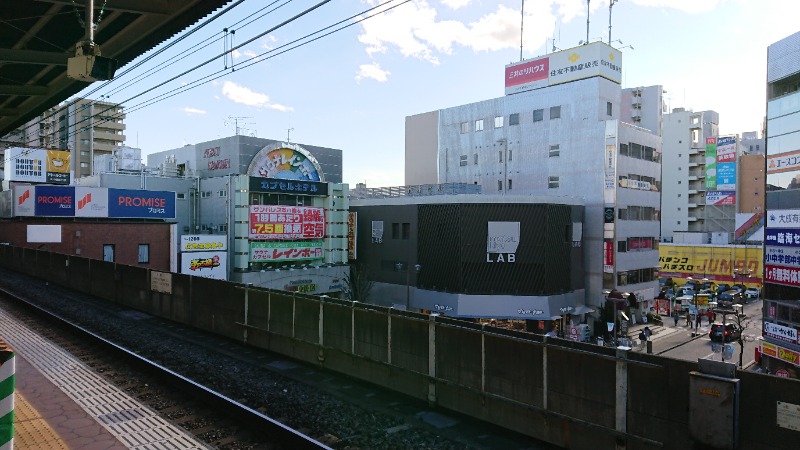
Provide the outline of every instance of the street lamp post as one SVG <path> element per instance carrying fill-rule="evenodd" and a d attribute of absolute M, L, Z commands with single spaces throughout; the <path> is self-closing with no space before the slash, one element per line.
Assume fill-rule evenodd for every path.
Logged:
<path fill-rule="evenodd" d="M 410 275 L 411 267 L 407 264 L 400 262 L 396 262 L 395 266 L 397 271 L 401 271 L 405 265 L 406 269 L 406 298 L 405 307 L 408 311 L 410 304 Z M 419 273 L 422 266 L 419 264 L 415 264 L 414 267 L 415 273 Z"/>

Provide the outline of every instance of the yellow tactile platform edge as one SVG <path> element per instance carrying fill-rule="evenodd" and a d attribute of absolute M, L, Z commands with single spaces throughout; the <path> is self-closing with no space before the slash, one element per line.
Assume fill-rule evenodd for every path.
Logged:
<path fill-rule="evenodd" d="M 14 448 L 22 450 L 70 450 L 64 444 L 58 435 L 30 404 L 25 399 L 18 391 L 15 393 L 14 426 Z"/>

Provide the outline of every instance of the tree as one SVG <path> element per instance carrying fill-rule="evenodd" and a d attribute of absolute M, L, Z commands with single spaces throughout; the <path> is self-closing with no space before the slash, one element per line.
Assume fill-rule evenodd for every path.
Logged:
<path fill-rule="evenodd" d="M 346 298 L 353 301 L 368 303 L 371 292 L 375 282 L 371 279 L 371 272 L 368 266 L 363 263 L 351 264 L 349 274 L 344 276 L 345 294 Z"/>

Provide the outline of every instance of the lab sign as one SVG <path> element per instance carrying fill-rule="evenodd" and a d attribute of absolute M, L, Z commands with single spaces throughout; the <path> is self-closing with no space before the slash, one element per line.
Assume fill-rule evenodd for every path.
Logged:
<path fill-rule="evenodd" d="M 520 240 L 520 222 L 487 222 L 487 246 L 486 263 L 514 263 L 516 260 L 516 253 Z"/>

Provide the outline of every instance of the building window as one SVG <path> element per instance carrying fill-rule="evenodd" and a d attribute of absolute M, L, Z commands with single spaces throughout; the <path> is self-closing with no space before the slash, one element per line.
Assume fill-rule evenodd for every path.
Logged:
<path fill-rule="evenodd" d="M 176 196 L 177 199 L 182 200 L 180 199 L 185 199 L 185 193 L 177 193 Z"/>
<path fill-rule="evenodd" d="M 508 152 L 508 161 L 511 161 L 512 159 L 513 153 L 512 153 L 513 151 L 509 149 Z"/>
<path fill-rule="evenodd" d="M 510 178 L 508 181 L 508 190 L 511 190 L 513 185 L 512 181 Z"/>
<path fill-rule="evenodd" d="M 82 145 L 88 145 L 89 143 L 89 139 L 82 139 L 81 142 Z"/>
<path fill-rule="evenodd" d="M 410 223 L 403 223 L 402 226 L 402 239 L 405 240 L 409 240 L 410 238 Z"/>
<path fill-rule="evenodd" d="M 519 123 L 519 113 L 513 113 L 515 114 L 510 114 L 509 119 L 509 126 L 516 125 L 520 124 Z"/>
<path fill-rule="evenodd" d="M 503 161 L 503 152 L 502 150 L 498 152 L 499 154 L 499 162 L 502 163 Z"/>
<path fill-rule="evenodd" d="M 143 264 L 148 264 L 149 262 L 149 244 L 139 244 L 138 247 L 138 263 Z"/>
<path fill-rule="evenodd" d="M 617 252 L 627 252 L 627 241 L 618 241 L 617 244 Z"/>
<path fill-rule="evenodd" d="M 503 182 L 502 180 L 498 180 L 498 191 L 502 191 L 503 189 Z"/>
<path fill-rule="evenodd" d="M 698 116 L 692 116 L 690 120 L 691 124 L 695 125 L 700 123 L 700 117 Z"/>
<path fill-rule="evenodd" d="M 227 193 L 228 194 L 226 190 L 222 190 L 218 191 L 218 196 L 221 197 L 227 197 Z"/>
<path fill-rule="evenodd" d="M 460 158 L 460 166 L 467 166 L 468 164 L 468 156 L 466 155 L 461 155 Z"/>
<path fill-rule="evenodd" d="M 757 144 L 756 146 L 756 150 L 757 152 L 760 151 L 760 144 Z"/>
<path fill-rule="evenodd" d="M 474 165 L 477 165 L 478 163 L 478 154 L 476 154 L 478 153 L 474 154 Z"/>
<path fill-rule="evenodd" d="M 89 166 L 90 165 L 86 162 L 81 162 L 80 165 L 81 168 L 88 168 Z"/>
<path fill-rule="evenodd" d="M 475 131 L 482 131 L 484 128 L 484 123 L 483 119 L 481 119 L 475 121 Z"/>
<path fill-rule="evenodd" d="M 550 145 L 549 156 L 551 157 L 555 157 L 560 156 L 560 144 L 555 144 L 557 145 Z"/>
<path fill-rule="evenodd" d="M 115 258 L 115 251 L 114 244 L 104 244 L 103 247 L 103 260 L 109 262 L 114 262 Z"/>
<path fill-rule="evenodd" d="M 559 188 L 559 177 L 557 176 L 549 176 L 548 182 L 549 182 L 548 188 L 553 189 Z"/>
<path fill-rule="evenodd" d="M 210 191 L 201 191 L 201 198 L 209 198 L 212 196 L 212 192 Z"/>
<path fill-rule="evenodd" d="M 496 128 L 500 128 L 504 126 L 504 117 L 502 116 L 498 116 L 494 118 L 494 127 Z"/>
<path fill-rule="evenodd" d="M 84 157 L 88 157 L 89 155 L 89 151 L 84 150 L 80 152 L 80 156 Z"/>
<path fill-rule="evenodd" d="M 469 132 L 469 127 L 468 122 L 462 122 L 460 126 L 460 131 L 461 133 L 465 133 Z"/>
<path fill-rule="evenodd" d="M 550 119 L 556 119 L 561 117 L 561 106 L 555 106 L 550 108 Z"/>
<path fill-rule="evenodd" d="M 608 116 L 612 116 L 613 114 L 613 106 L 611 102 L 607 102 L 607 110 L 606 112 Z"/>
<path fill-rule="evenodd" d="M 538 109 L 533 111 L 533 122 L 543 121 L 543 109 Z"/>
<path fill-rule="evenodd" d="M 400 237 L 400 223 L 392 223 L 392 239 L 399 239 Z"/>
<path fill-rule="evenodd" d="M 692 129 L 691 132 L 691 140 L 693 145 L 698 145 L 700 140 L 700 130 L 698 129 Z"/>

